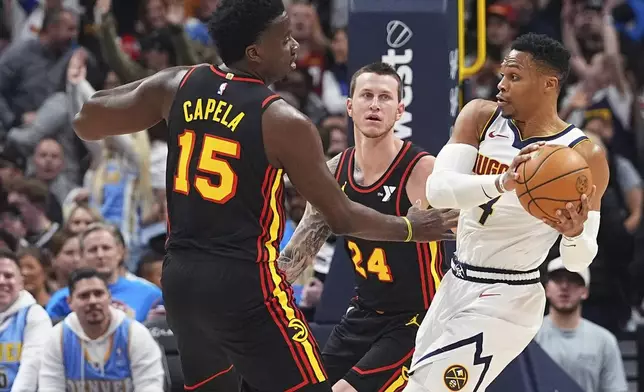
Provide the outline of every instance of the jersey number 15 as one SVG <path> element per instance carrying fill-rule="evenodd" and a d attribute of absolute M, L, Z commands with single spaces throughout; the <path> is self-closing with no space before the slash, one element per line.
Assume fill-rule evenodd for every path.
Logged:
<path fill-rule="evenodd" d="M 225 203 L 235 195 L 237 186 L 237 176 L 228 162 L 218 156 L 239 159 L 241 148 L 239 142 L 206 134 L 204 136 L 200 155 L 197 165 L 197 171 L 201 173 L 219 176 L 219 185 L 213 185 L 208 177 L 197 174 L 194 177 L 194 186 L 202 197 L 206 200 L 221 204 Z M 195 145 L 196 136 L 193 130 L 185 130 L 178 138 L 180 153 L 177 168 L 177 172 L 174 178 L 174 191 L 188 196 L 191 185 L 188 178 L 190 164 Z"/>

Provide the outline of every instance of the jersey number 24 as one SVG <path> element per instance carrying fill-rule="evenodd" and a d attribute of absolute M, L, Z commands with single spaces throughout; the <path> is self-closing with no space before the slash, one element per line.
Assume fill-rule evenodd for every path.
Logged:
<path fill-rule="evenodd" d="M 239 142 L 210 135 L 204 135 L 200 156 L 197 165 L 197 171 L 201 173 L 219 176 L 220 180 L 218 185 L 213 185 L 208 177 L 196 174 L 193 185 L 204 199 L 223 205 L 235 195 L 237 186 L 237 176 L 228 162 L 219 156 L 239 159 L 241 150 Z M 174 191 L 187 195 L 191 186 L 188 179 L 189 167 L 195 145 L 196 136 L 194 131 L 186 130 L 177 138 L 180 150 L 177 172 L 174 178 Z"/>
<path fill-rule="evenodd" d="M 363 264 L 363 255 L 357 244 L 353 241 L 347 240 L 347 244 L 348 248 L 351 252 L 351 256 L 356 272 L 364 278 L 367 279 L 367 273 L 375 274 L 381 282 L 392 282 L 393 279 L 389 265 L 388 266 L 385 253 L 382 248 L 375 248 L 367 260 L 366 265 L 366 270 Z"/>

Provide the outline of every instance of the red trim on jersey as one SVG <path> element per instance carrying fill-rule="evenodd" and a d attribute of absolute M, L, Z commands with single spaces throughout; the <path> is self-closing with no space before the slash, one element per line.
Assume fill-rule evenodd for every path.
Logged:
<path fill-rule="evenodd" d="M 184 76 L 180 84 L 179 88 L 182 88 L 185 83 L 193 72 L 196 70 L 197 66 L 193 66 Z"/>
<path fill-rule="evenodd" d="M 388 365 L 382 366 L 374 369 L 364 370 L 360 369 L 356 366 L 353 367 L 352 370 L 361 375 L 366 375 L 380 372 L 390 370 L 399 367 L 401 367 L 412 355 L 414 351 L 413 349 L 401 359 L 395 363 Z"/>
<path fill-rule="evenodd" d="M 341 155 L 338 166 L 337 165 L 335 175 L 336 181 L 339 181 L 341 174 L 342 168 L 344 164 L 347 153 L 350 150 L 348 149 L 347 149 L 341 153 Z"/>
<path fill-rule="evenodd" d="M 259 223 L 262 230 L 257 240 L 257 257 L 256 262 L 265 262 L 268 258 L 268 253 L 264 258 L 265 248 L 263 245 L 268 234 L 268 229 L 265 220 L 267 212 L 269 208 L 270 200 L 270 184 L 272 184 L 272 179 L 276 173 L 270 165 L 266 170 L 264 180 L 262 186 L 262 194 L 264 197 L 264 202 L 260 216 Z"/>
<path fill-rule="evenodd" d="M 403 193 L 406 194 L 406 190 L 402 187 L 406 187 L 407 180 L 416 164 L 423 156 L 429 156 L 429 153 L 424 151 L 420 152 L 411 160 L 402 176 L 398 189 L 399 190 L 396 201 L 396 212 L 398 216 L 402 216 L 400 208 L 400 204 L 401 198 Z"/>
<path fill-rule="evenodd" d="M 348 181 L 351 186 L 356 192 L 363 193 L 369 193 L 374 191 L 383 185 L 391 175 L 400 162 L 404 157 L 406 153 L 409 149 L 412 143 L 406 142 L 401 150 L 398 154 L 397 158 L 390 166 L 387 172 L 374 184 L 368 187 L 364 187 L 364 189 L 359 188 L 353 181 L 353 163 L 355 155 L 355 149 L 353 149 L 350 158 L 349 157 L 348 174 L 347 172 Z"/>
<path fill-rule="evenodd" d="M 379 392 L 385 392 L 391 385 L 394 382 L 401 376 L 403 369 L 402 367 L 396 371 L 384 384 L 378 391 Z M 395 390 L 397 391 L 403 391 L 404 387 L 408 384 L 406 379 L 405 382 L 400 387 Z"/>
<path fill-rule="evenodd" d="M 233 365 L 230 365 L 230 367 L 213 375 L 206 379 L 191 386 L 185 385 L 184 383 L 184 389 L 187 391 L 191 391 L 196 389 L 215 379 L 215 378 L 219 376 L 227 373 L 233 369 Z"/>
<path fill-rule="evenodd" d="M 264 245 L 268 238 L 270 225 L 276 214 L 278 219 L 282 220 L 284 215 L 283 207 L 277 206 L 277 213 L 270 208 L 271 194 L 278 170 L 270 166 L 267 170 L 270 174 L 265 175 L 265 180 L 261 190 L 265 200 L 260 223 L 262 230 L 258 245 L 262 247 L 260 254 L 264 255 L 259 262 L 261 286 L 265 304 L 273 320 L 278 327 L 289 348 L 291 355 L 303 378 L 302 382 L 288 390 L 296 390 L 308 384 L 316 383 L 317 377 L 301 343 L 293 341 L 287 333 L 289 322 L 286 312 L 273 293 L 276 289 L 276 283 L 270 267 L 275 268 L 281 280 L 278 290 L 286 294 L 288 306 L 294 311 L 295 317 L 306 323 L 303 315 L 296 306 L 291 288 L 286 283 L 286 277 L 279 269 L 274 261 L 268 261 L 268 253 Z M 316 347 L 315 341 L 309 329 L 308 342 Z M 276 199 L 283 194 L 283 187 L 276 193 Z M 315 357 L 319 364 L 323 363 L 316 352 Z M 280 234 L 284 228 L 280 228 Z M 273 267 L 268 263 L 274 263 Z"/>
<path fill-rule="evenodd" d="M 438 271 L 437 271 L 441 279 L 441 281 L 445 274 L 443 270 L 443 263 L 444 259 L 443 254 L 443 243 L 441 242 L 437 242 L 437 249 L 439 260 L 437 263 L 437 267 Z"/>
<path fill-rule="evenodd" d="M 267 309 L 276 326 L 278 327 L 288 347 L 292 357 L 304 380 L 294 388 L 296 389 L 308 384 L 310 382 L 300 360 L 300 357 L 296 351 L 293 340 L 289 336 L 286 330 L 288 323 L 284 324 L 284 318 L 279 316 L 278 313 L 279 306 L 276 298 L 264 300 Z M 261 285 L 264 298 L 269 298 L 270 293 L 269 292 L 272 280 L 271 274 L 267 263 L 259 263 L 260 277 Z M 309 369 L 309 374 L 311 374 L 312 369 Z M 299 351 L 301 355 L 301 347 Z"/>
<path fill-rule="evenodd" d="M 424 253 L 421 246 L 421 243 L 416 243 L 417 253 L 418 257 L 419 271 L 419 275 L 421 283 L 421 288 L 423 299 L 424 309 L 428 309 L 430 304 L 429 299 L 428 292 L 429 292 L 427 287 L 428 285 L 425 272 L 426 264 L 424 257 Z"/>
<path fill-rule="evenodd" d="M 277 99 L 281 98 L 281 96 L 276 94 L 272 95 L 271 95 L 266 98 L 265 99 L 262 103 L 261 108 L 262 106 L 262 109 L 272 101 Z"/>
<path fill-rule="evenodd" d="M 264 82 L 260 80 L 255 78 L 234 76 L 236 75 L 235 74 L 230 72 L 224 72 L 213 65 L 210 65 L 210 69 L 216 74 L 219 76 L 228 80 L 253 83 L 264 84 Z M 229 78 L 229 75 L 233 75 L 231 76 Z"/>

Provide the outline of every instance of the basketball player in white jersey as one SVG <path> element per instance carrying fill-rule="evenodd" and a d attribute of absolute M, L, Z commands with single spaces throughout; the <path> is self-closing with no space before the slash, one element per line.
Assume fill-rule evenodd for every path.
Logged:
<path fill-rule="evenodd" d="M 557 115 L 557 97 L 569 71 L 570 54 L 560 43 L 542 35 L 528 34 L 517 38 L 501 67 L 502 78 L 497 103 L 475 100 L 466 105 L 457 118 L 451 139 L 436 158 L 434 170 L 427 182 L 427 199 L 434 208 L 457 208 L 461 210 L 458 227 L 456 255 L 418 332 L 406 392 L 482 392 L 531 341 L 541 326 L 545 303 L 544 291 L 540 282 L 538 268 L 559 236 L 563 235 L 560 250 L 564 264 L 570 271 L 580 271 L 590 264 L 597 252 L 600 201 L 608 182 L 608 165 L 603 151 L 589 140 L 581 130 L 562 121 Z M 585 157 L 591 170 L 595 186 L 589 194 L 581 197 L 582 208 L 578 213 L 569 202 L 565 211 L 558 211 L 558 223 L 543 222 L 526 213 L 514 192 L 518 175 L 515 170 L 520 163 L 530 159 L 530 154 L 546 143 L 569 146 Z"/>

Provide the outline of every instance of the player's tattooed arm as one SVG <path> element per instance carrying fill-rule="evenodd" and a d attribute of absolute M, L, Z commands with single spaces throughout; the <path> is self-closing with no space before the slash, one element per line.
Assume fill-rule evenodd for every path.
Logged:
<path fill-rule="evenodd" d="M 328 237 L 332 234 L 332 230 L 325 220 L 324 216 L 314 207 L 308 202 L 302 218 L 286 247 L 282 251 L 278 259 L 278 264 L 282 270 L 286 273 L 289 282 L 295 281 L 299 276 L 311 263 L 324 244 Z M 332 173 L 336 171 L 342 154 L 338 154 L 327 162 L 327 166 Z"/>

